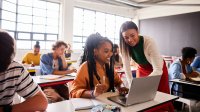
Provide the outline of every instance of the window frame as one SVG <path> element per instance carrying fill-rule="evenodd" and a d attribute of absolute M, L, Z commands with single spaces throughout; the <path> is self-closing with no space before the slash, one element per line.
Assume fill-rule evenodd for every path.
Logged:
<path fill-rule="evenodd" d="M 9 1 L 5 0 L 1 0 L 0 3 L 0 28 L 2 28 L 2 21 L 14 22 L 15 23 L 15 27 L 14 30 L 6 29 L 5 30 L 9 32 L 13 32 L 14 33 L 14 37 L 13 38 L 17 41 L 24 41 L 22 40 L 30 41 L 31 43 L 31 50 L 32 48 L 32 43 L 33 41 L 37 41 L 36 39 L 33 39 L 33 35 L 36 34 L 42 34 L 44 35 L 44 39 L 38 41 L 44 41 L 45 43 L 45 48 L 43 49 L 50 49 L 52 48 L 47 48 L 46 43 L 47 42 L 54 42 L 58 40 L 59 39 L 60 25 L 60 21 L 59 23 L 61 16 L 61 3 L 58 2 L 44 1 L 46 5 L 46 8 L 44 9 L 39 8 L 35 7 L 34 6 L 32 2 L 32 6 L 21 5 L 17 3 L 19 2 L 17 0 L 16 3 L 13 3 Z M 33 22 L 34 17 L 42 17 L 40 16 L 34 15 L 33 12 L 34 8 L 36 9 L 40 9 L 44 11 L 45 11 L 46 15 L 43 18 L 45 19 L 45 23 L 43 24 L 38 24 Z M 5 11 L 13 13 L 17 16 L 16 17 L 15 21 L 13 21 L 7 20 L 2 18 L 2 11 Z M 10 11 L 3 9 L 3 3 L 4 1 L 8 2 L 12 4 L 16 5 L 16 12 Z M 20 6 L 27 7 L 32 9 L 32 14 L 25 14 L 19 13 L 18 8 Z M 31 16 L 32 20 L 31 19 L 31 23 L 21 22 L 18 21 L 18 16 L 20 15 Z M 18 24 L 27 24 L 31 26 L 31 31 L 19 31 L 17 28 L 19 27 Z M 33 30 L 33 26 L 35 25 L 42 25 L 44 27 L 44 31 L 42 32 L 34 32 Z M 30 39 L 22 39 L 18 38 L 18 34 L 21 33 L 26 33 L 30 34 Z M 58 13 L 58 17 L 52 18 L 53 17 L 48 17 L 47 12 L 48 11 L 53 11 Z M 58 5 L 58 9 L 52 10 L 53 9 L 48 9 L 47 6 L 48 3 L 53 3 L 57 5 Z M 48 18 L 53 20 L 57 21 L 57 24 L 55 25 L 49 25 L 47 24 L 47 20 Z M 56 33 L 48 32 L 47 31 L 48 28 L 54 28 L 52 27 L 56 27 L 57 30 Z M 47 36 L 49 35 L 54 35 L 56 36 L 56 40 L 52 39 L 49 39 L 48 41 Z M 30 46 L 28 47 L 27 48 L 28 51 Z M 16 48 L 19 49 L 21 48 Z"/>
<path fill-rule="evenodd" d="M 76 8 L 80 10 L 80 9 L 84 11 L 80 11 L 83 13 L 79 15 L 81 15 L 82 16 L 81 27 L 82 25 L 81 29 L 81 33 L 80 33 L 81 35 L 74 34 L 76 33 L 73 31 L 73 38 L 76 37 L 80 37 L 83 39 L 81 39 L 82 41 L 81 42 L 83 46 L 82 45 L 82 50 L 85 44 L 86 43 L 82 40 L 84 40 L 83 38 L 87 38 L 87 36 L 83 35 L 84 29 L 84 22 L 85 24 L 84 19 L 84 14 L 85 16 L 84 12 L 85 10 L 92 11 L 95 13 L 94 18 L 94 22 L 95 20 L 94 25 L 94 31 L 95 33 L 97 29 L 96 28 L 96 17 L 97 13 L 101 13 L 105 14 L 105 22 L 104 27 L 105 27 L 104 31 L 105 31 L 104 33 L 106 37 L 106 34 L 107 30 L 106 32 L 107 26 L 106 28 L 107 24 L 106 24 L 108 20 L 107 20 L 106 16 L 109 15 L 110 17 L 110 15 L 114 16 L 114 24 L 113 28 L 114 26 L 113 35 L 115 37 L 109 38 L 108 36 L 108 40 L 109 39 L 114 43 L 118 44 L 120 43 L 115 43 L 119 41 L 119 38 L 116 38 L 116 32 L 117 34 L 116 29 L 117 25 L 115 24 L 117 24 L 116 17 L 122 17 L 124 19 L 128 19 L 132 20 L 132 18 L 130 18 L 122 16 L 116 14 L 112 14 L 100 11 L 88 9 L 81 7 L 75 6 L 72 8 L 76 9 Z M 80 42 L 73 41 L 75 40 L 73 39 L 72 42 L 73 44 L 80 43 Z M 75 19 L 74 18 L 73 27 L 73 29 L 75 25 L 74 22 L 75 24 Z M 75 16 L 75 11 L 74 9 L 74 15 L 72 16 Z"/>

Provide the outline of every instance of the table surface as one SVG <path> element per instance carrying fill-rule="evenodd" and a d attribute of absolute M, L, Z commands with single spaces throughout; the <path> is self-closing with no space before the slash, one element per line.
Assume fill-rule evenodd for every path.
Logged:
<path fill-rule="evenodd" d="M 200 84 L 188 81 L 181 79 L 172 79 L 174 80 L 170 80 L 170 82 L 173 82 L 181 84 L 185 84 L 189 85 L 200 86 Z"/>
<path fill-rule="evenodd" d="M 43 75 L 39 76 L 32 76 L 33 80 L 39 85 L 42 87 L 47 86 L 51 86 L 55 85 L 64 84 L 70 81 L 74 80 L 75 76 L 66 76 L 52 75 Z"/>
<path fill-rule="evenodd" d="M 107 97 L 112 96 L 118 95 L 117 94 L 117 93 L 107 92 L 109 93 L 105 93 L 96 98 L 97 100 L 102 102 L 106 104 L 111 104 L 116 105 L 120 107 L 121 107 L 122 112 L 128 112 L 139 111 L 143 111 L 159 105 L 165 103 L 178 99 L 178 97 L 176 96 L 171 95 L 160 92 L 157 92 L 156 96 L 155 96 L 154 100 L 138 104 L 133 105 L 128 107 L 124 107 L 113 102 L 107 99 Z M 70 100 L 68 100 L 66 101 L 59 102 L 57 103 L 49 104 L 47 110 L 47 112 L 74 112 L 74 108 Z M 88 112 L 91 110 L 78 110 L 80 111 L 75 111 L 78 112 Z"/>

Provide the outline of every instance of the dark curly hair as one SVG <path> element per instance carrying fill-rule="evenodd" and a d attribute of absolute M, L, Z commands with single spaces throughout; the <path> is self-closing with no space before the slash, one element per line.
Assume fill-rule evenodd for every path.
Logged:
<path fill-rule="evenodd" d="M 0 73 L 6 71 L 6 70 L 12 61 L 15 55 L 15 45 L 14 40 L 7 32 L 0 29 Z"/>
<path fill-rule="evenodd" d="M 182 48 L 182 58 L 185 59 L 190 58 L 194 58 L 195 56 L 196 53 L 197 55 L 197 50 L 195 48 L 189 47 L 186 47 Z"/>
<path fill-rule="evenodd" d="M 39 41 L 36 41 L 36 45 L 35 43 L 34 48 L 40 48 L 40 46 Z"/>

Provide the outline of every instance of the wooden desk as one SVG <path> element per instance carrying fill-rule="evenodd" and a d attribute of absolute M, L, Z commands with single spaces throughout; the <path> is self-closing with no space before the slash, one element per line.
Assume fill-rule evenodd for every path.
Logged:
<path fill-rule="evenodd" d="M 70 81 L 73 81 L 75 77 L 73 76 L 65 76 L 61 78 L 59 78 L 52 80 L 47 79 L 52 77 L 59 76 L 57 75 L 43 75 L 41 76 L 32 76 L 33 80 L 37 83 L 38 83 L 38 85 L 42 86 L 40 87 L 50 86 L 62 84 L 65 84 Z"/>
<path fill-rule="evenodd" d="M 117 106 L 121 107 L 122 112 L 127 112 L 144 111 L 160 105 L 168 102 L 174 101 L 175 100 L 179 98 L 176 96 L 171 95 L 159 92 L 158 91 L 154 100 L 143 103 L 133 105 L 128 107 L 124 107 L 113 102 L 107 99 L 107 97 L 117 95 L 117 93 L 107 92 L 109 93 L 103 93 L 105 94 L 101 95 L 98 97 L 96 99 L 104 103 L 109 104 L 117 105 Z M 47 112 L 74 112 L 74 109 L 72 104 L 70 100 L 67 100 L 69 101 L 65 101 L 51 104 L 48 105 Z M 78 112 L 90 112 L 90 110 L 78 110 L 80 111 L 75 111 Z"/>

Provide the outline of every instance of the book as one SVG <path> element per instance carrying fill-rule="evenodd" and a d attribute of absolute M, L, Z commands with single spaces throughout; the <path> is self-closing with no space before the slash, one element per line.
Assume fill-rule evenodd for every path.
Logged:
<path fill-rule="evenodd" d="M 102 104 L 104 104 L 104 103 L 95 99 L 80 98 L 73 98 L 71 99 L 70 99 L 72 103 L 72 104 L 74 107 L 75 111 L 80 110 L 90 109 L 94 107 L 95 106 Z"/>

